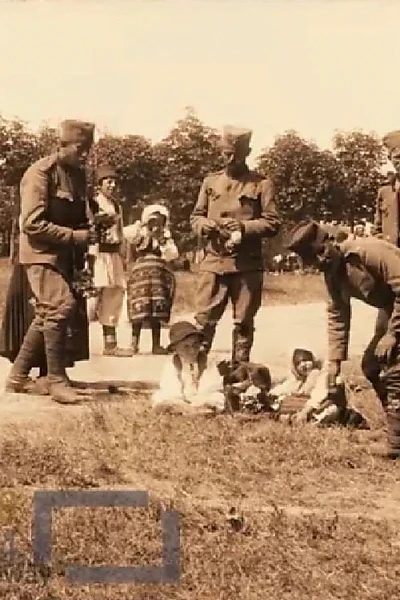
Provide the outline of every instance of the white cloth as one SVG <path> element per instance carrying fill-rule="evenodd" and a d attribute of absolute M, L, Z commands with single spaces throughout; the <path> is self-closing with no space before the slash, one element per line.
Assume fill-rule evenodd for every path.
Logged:
<path fill-rule="evenodd" d="M 168 228 L 164 228 L 164 236 L 165 242 L 160 244 L 156 239 L 152 239 L 152 248 L 156 249 L 159 248 L 161 253 L 161 258 L 167 262 L 175 260 L 179 257 L 179 252 Z M 136 245 L 140 243 L 142 239 L 148 237 L 148 231 L 146 225 L 143 225 L 142 221 L 137 220 L 134 224 L 123 227 L 123 232 L 126 239 L 130 244 Z"/>
<path fill-rule="evenodd" d="M 201 376 L 192 378 L 190 372 L 184 369 L 180 377 L 178 372 L 173 362 L 173 357 L 168 355 L 162 371 L 159 385 L 159 389 L 154 392 L 152 399 L 153 407 L 165 404 L 180 405 L 188 404 L 194 407 L 206 407 L 220 411 L 224 410 L 225 402 L 225 398 L 223 392 L 223 378 L 219 373 L 215 362 L 209 362 L 209 364 Z"/>
<path fill-rule="evenodd" d="M 322 369 L 313 369 L 305 381 L 301 380 L 292 373 L 281 383 L 271 389 L 271 394 L 278 397 L 278 405 L 282 404 L 286 397 L 292 394 L 305 395 L 305 403 L 302 409 L 296 413 L 298 420 L 310 420 L 315 423 L 326 424 L 334 422 L 337 418 L 339 414 L 339 409 L 335 403 L 329 399 L 327 383 L 327 364 L 325 364 Z"/>
<path fill-rule="evenodd" d="M 94 284 L 96 288 L 114 287 L 126 289 L 126 281 L 122 256 L 117 252 L 112 253 L 99 251 L 99 244 L 89 246 L 88 253 L 95 257 L 94 266 Z M 96 201 L 99 207 L 99 212 L 113 215 L 117 214 L 115 204 L 101 193 L 96 196 Z M 121 242 L 121 235 L 123 232 L 119 228 L 118 224 L 114 224 L 107 233 L 106 243 L 117 243 Z"/>

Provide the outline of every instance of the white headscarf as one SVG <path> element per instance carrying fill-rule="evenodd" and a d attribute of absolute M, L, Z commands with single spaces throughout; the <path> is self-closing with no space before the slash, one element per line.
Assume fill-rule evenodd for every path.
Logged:
<path fill-rule="evenodd" d="M 159 204 L 153 204 L 146 206 L 143 210 L 141 217 L 141 221 L 142 225 L 147 225 L 150 219 L 155 213 L 159 213 L 165 217 L 166 221 L 166 226 L 170 225 L 169 224 L 169 212 L 167 208 L 163 205 Z"/>

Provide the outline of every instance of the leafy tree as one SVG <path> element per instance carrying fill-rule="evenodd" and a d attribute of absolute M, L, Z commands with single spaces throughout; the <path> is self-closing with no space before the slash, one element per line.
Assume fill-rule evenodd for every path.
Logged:
<path fill-rule="evenodd" d="M 195 204 L 203 178 L 209 173 L 221 168 L 220 137 L 214 129 L 207 126 L 197 117 L 193 109 L 188 106 L 184 118 L 180 119 L 165 139 L 154 147 L 154 156 L 160 167 L 160 177 L 153 198 L 163 198 L 171 213 L 171 222 L 182 252 L 193 248 L 195 240 L 190 228 L 189 218 Z"/>
<path fill-rule="evenodd" d="M 381 168 L 385 159 L 385 150 L 376 135 L 355 131 L 336 133 L 333 140 L 333 149 L 340 166 L 340 175 L 342 194 L 340 209 L 342 217 L 352 223 L 357 219 L 370 217 L 373 212 L 377 190 L 382 181 Z"/>
<path fill-rule="evenodd" d="M 275 183 L 277 205 L 283 218 L 290 222 L 298 220 L 306 216 L 319 219 L 322 215 L 331 210 L 340 192 L 339 165 L 334 155 L 329 150 L 320 150 L 316 144 L 302 138 L 296 131 L 287 131 L 283 135 L 277 136 L 273 145 L 269 148 L 263 150 L 257 162 L 257 167 L 260 172 L 271 177 Z"/>
<path fill-rule="evenodd" d="M 123 202 L 124 216 L 126 222 L 130 222 L 137 217 L 134 210 L 139 204 L 139 208 L 143 204 L 143 200 L 155 185 L 158 175 L 158 169 L 154 156 L 151 142 L 139 135 L 127 135 L 122 137 L 118 136 L 106 135 L 98 140 L 94 147 L 89 164 L 89 182 L 94 186 L 94 169 L 102 163 L 108 163 L 117 171 L 119 178 L 121 198 Z"/>

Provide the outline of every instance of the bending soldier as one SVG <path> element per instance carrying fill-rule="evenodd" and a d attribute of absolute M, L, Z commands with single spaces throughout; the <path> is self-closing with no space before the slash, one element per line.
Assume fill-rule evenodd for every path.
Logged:
<path fill-rule="evenodd" d="M 381 314 L 385 314 L 387 319 L 378 321 L 374 336 L 363 355 L 362 370 L 373 386 L 384 408 L 387 420 L 389 452 L 388 457 L 396 459 L 400 457 L 400 249 L 388 242 L 372 237 L 367 237 L 354 240 L 348 239 L 339 244 L 332 243 L 327 232 L 315 222 L 307 222 L 303 221 L 296 226 L 290 234 L 288 247 L 299 255 L 304 261 L 317 267 L 323 272 L 328 293 L 328 388 L 334 390 L 336 385 L 336 380 L 341 370 L 341 363 L 348 359 L 348 349 L 351 320 L 351 297 L 356 298 L 379 309 Z"/>
<path fill-rule="evenodd" d="M 262 238 L 276 236 L 281 225 L 276 209 L 272 182 L 248 168 L 245 161 L 250 152 L 251 131 L 228 126 L 224 130 L 222 138 L 222 151 L 225 168 L 206 177 L 201 187 L 198 199 L 191 216 L 192 230 L 205 241 L 205 255 L 199 266 L 198 309 L 195 319 L 204 336 L 206 352 L 210 350 L 217 325 L 225 310 L 229 299 L 232 301 L 234 326 L 233 335 L 232 361 L 249 361 L 254 335 L 254 319 L 261 305 L 263 284 Z"/>

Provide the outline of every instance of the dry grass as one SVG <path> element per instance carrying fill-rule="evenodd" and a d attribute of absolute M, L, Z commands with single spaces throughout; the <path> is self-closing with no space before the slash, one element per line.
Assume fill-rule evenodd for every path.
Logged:
<path fill-rule="evenodd" d="M 400 539 L 397 522 L 400 518 L 398 466 L 381 458 L 385 440 L 383 413 L 370 390 L 364 387 L 353 400 L 371 422 L 371 432 L 359 432 L 342 429 L 318 430 L 311 427 L 295 428 L 258 417 L 193 418 L 158 414 L 149 411 L 146 392 L 133 392 L 122 402 L 107 399 L 80 410 L 64 409 L 59 420 L 36 415 L 36 423 L 21 422 L 5 427 L 0 439 L 0 524 L 4 536 L 9 528 L 14 528 L 16 551 L 11 559 L 0 550 L 0 597 L 9 600 L 200 600 L 307 600 L 391 600 L 400 594 Z M 63 509 L 54 514 L 52 563 L 49 570 L 32 565 L 31 531 L 32 493 L 36 489 L 95 488 L 146 490 L 150 495 L 150 509 Z M 161 559 L 160 508 L 175 508 L 181 514 L 181 581 L 175 585 L 72 586 L 65 581 L 66 564 L 160 565 Z M 323 298 L 319 277 L 304 277 L 289 274 L 266 279 L 270 303 L 290 303 Z M 179 274 L 178 307 L 191 311 L 195 275 Z M 238 529 L 228 515 L 230 507 L 243 516 L 243 526 Z M 362 381 L 357 366 L 348 365 L 348 378 L 356 383 Z M 0 293 L 4 293 L 9 269 L 0 266 Z"/>
<path fill-rule="evenodd" d="M 3 527 L 15 527 L 19 556 L 10 564 L 0 557 L 0 596 L 5 598 L 102 599 L 167 599 L 253 600 L 267 598 L 383 600 L 396 597 L 400 590 L 400 557 L 398 525 L 391 517 L 400 518 L 400 512 L 384 503 L 399 492 L 397 465 L 385 462 L 379 454 L 384 439 L 382 411 L 369 390 L 364 390 L 354 398 L 373 424 L 370 433 L 336 429 L 321 431 L 311 427 L 293 428 L 258 417 L 191 418 L 150 413 L 145 395 L 132 395 L 128 401 L 98 403 L 76 415 L 69 414 L 55 425 L 49 423 L 35 428 L 19 425 L 7 432 L 0 445 L 0 519 Z M 30 526 L 31 496 L 34 488 L 91 488 L 96 487 L 148 490 L 151 498 L 150 510 L 128 509 L 63 509 L 54 516 L 54 559 L 49 573 L 36 570 L 31 563 Z M 160 507 L 173 507 L 181 513 L 181 583 L 173 585 L 102 586 L 78 587 L 65 584 L 65 564 L 161 564 Z M 227 516 L 231 506 L 244 515 L 244 526 L 237 532 Z"/>

